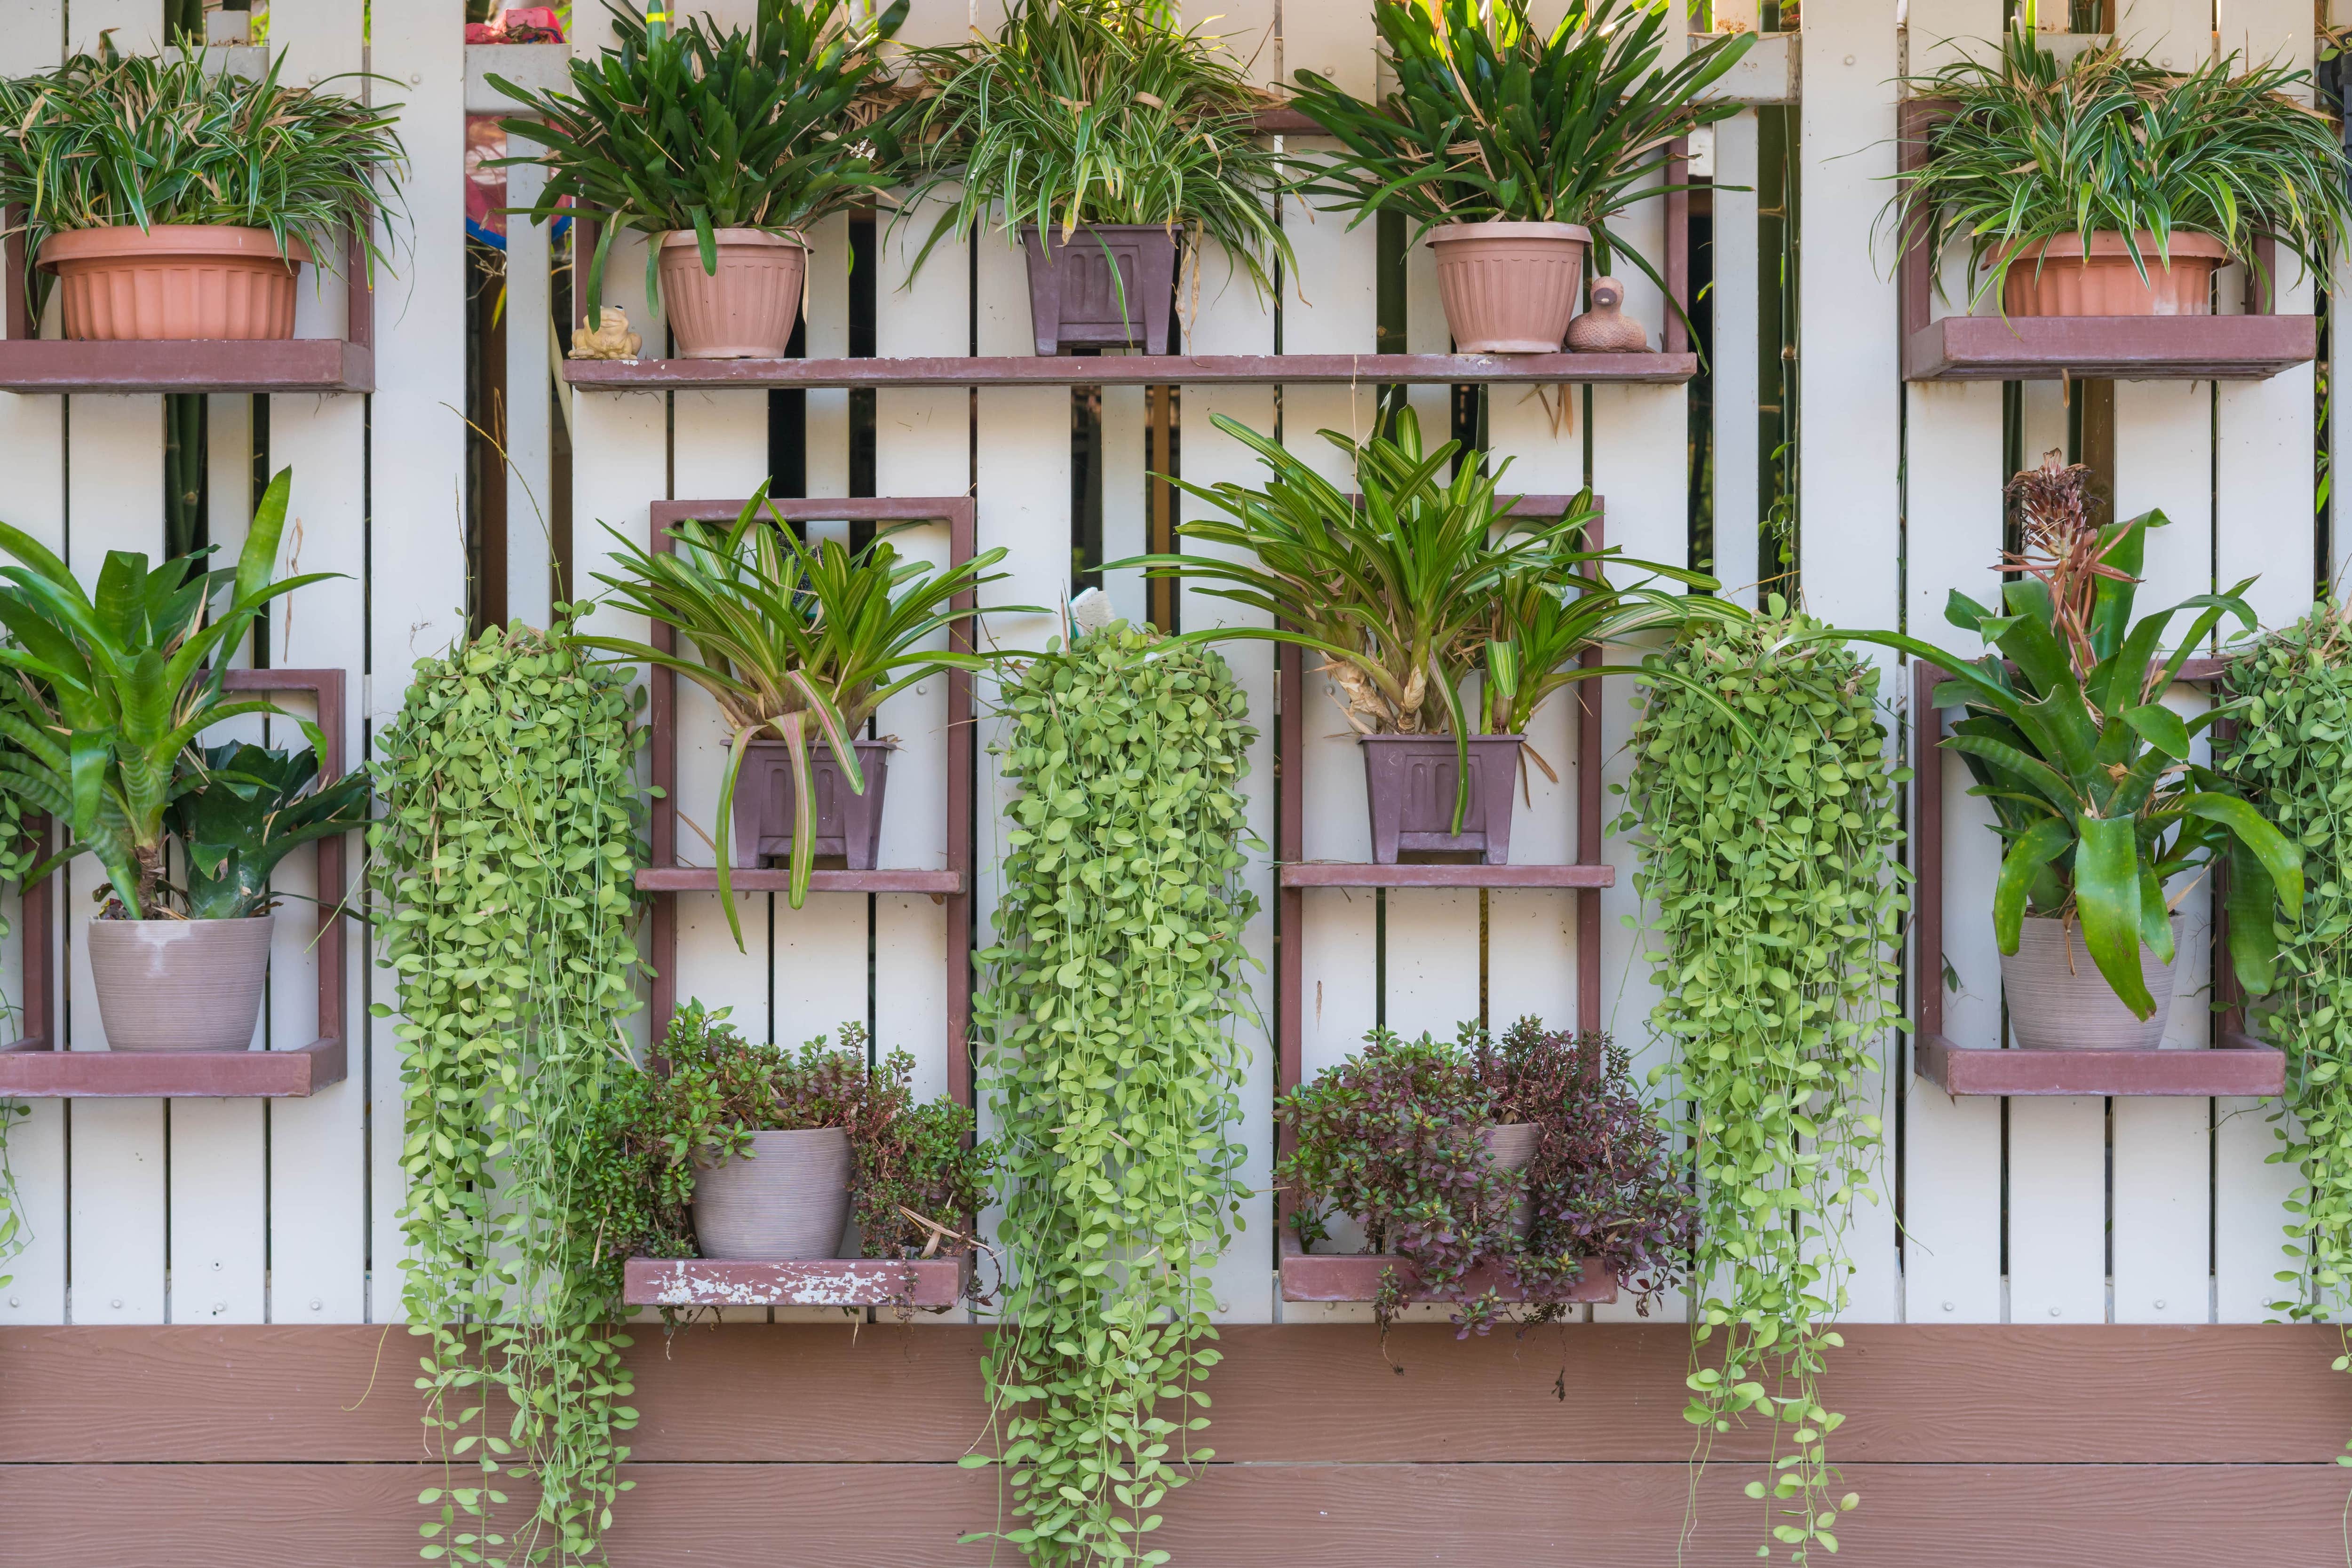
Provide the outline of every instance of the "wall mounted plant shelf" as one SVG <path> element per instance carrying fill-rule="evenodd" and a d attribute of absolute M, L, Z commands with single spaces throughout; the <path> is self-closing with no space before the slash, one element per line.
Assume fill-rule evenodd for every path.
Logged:
<path fill-rule="evenodd" d="M 2212 1049 L 2084 1050 L 2015 1049 L 1958 1046 L 1943 1034 L 1943 987 L 1919 986 L 1915 1005 L 1914 1071 L 1953 1096 L 2270 1097 L 2284 1092 L 2284 1054 L 2246 1033 L 2230 964 L 2221 962 L 2214 969 L 2226 1008 L 2217 1018 Z M 1943 717 L 1931 704 L 1943 670 L 1924 661 L 1913 664 L 1913 712 L 1937 717 L 1917 731 L 1915 924 L 1920 974 L 1942 973 L 1943 876 Z M 2222 674 L 2223 661 L 2192 658 L 2179 672 L 2181 683 L 2210 683 Z M 2215 952 L 2227 952 L 2223 900 L 2215 897 Z M 1989 908 L 1970 917 L 1990 919 Z"/>
<path fill-rule="evenodd" d="M 801 1305 L 945 1308 L 961 1300 L 970 1269 L 970 1258 L 908 1260 L 856 1259 L 780 1261 L 632 1259 L 625 1263 L 625 1299 L 632 1305 Z M 950 670 L 946 678 L 945 868 L 814 869 L 809 884 L 812 894 L 925 894 L 946 906 L 946 1010 L 944 1030 L 950 1094 L 961 1105 L 973 1103 L 968 1032 L 971 996 L 972 701 L 970 675 Z M 636 875 L 639 893 L 652 894 L 647 959 L 656 973 L 652 988 L 653 1038 L 663 1038 L 677 1005 L 677 893 L 716 891 L 716 869 L 677 864 L 677 676 L 656 666 L 648 674 L 652 780 L 656 789 L 650 821 L 650 863 Z M 969 561 L 975 550 L 976 505 L 967 497 L 823 499 L 772 498 L 774 511 L 789 523 L 945 523 L 951 566 Z M 673 549 L 668 530 L 684 521 L 735 521 L 745 500 L 655 501 L 650 508 L 654 551 Z M 730 883 L 739 891 L 783 891 L 791 882 L 787 868 L 733 869 Z M 969 651 L 973 631 L 968 618 L 950 630 L 950 646 Z M 656 622 L 651 629 L 654 645 L 674 651 L 675 631 Z M 968 591 L 952 601 L 961 612 L 975 611 L 977 599 Z"/>
<path fill-rule="evenodd" d="M 59 1048 L 52 937 L 58 876 L 24 890 L 20 921 L 26 958 L 21 1011 L 24 1038 L 0 1051 L 0 1098 L 303 1098 L 342 1080 L 349 1072 L 345 1021 L 347 937 L 340 909 L 344 889 L 344 839 L 331 836 L 317 841 L 317 1038 L 299 1048 L 224 1051 L 125 1052 Z M 233 670 L 226 678 L 227 690 L 257 693 L 310 693 L 315 697 L 318 725 L 327 742 L 318 780 L 322 787 L 343 773 L 344 671 L 331 668 Z M 46 841 L 47 823 L 36 829 Z"/>
<path fill-rule="evenodd" d="M 2244 315 L 2040 318 L 1958 315 L 1932 320 L 1931 294 L 1937 264 L 1922 238 L 1906 246 L 1897 263 L 1905 375 L 1909 381 L 2110 379 L 2260 380 L 2316 357 L 2316 317 L 2273 314 L 2269 289 L 2259 287 L 2250 267 Z M 1906 172 L 1925 158 L 1927 131 L 1949 111 L 1944 99 L 1914 99 L 1902 104 L 1898 162 Z M 2274 248 L 2266 238 L 2258 244 L 2257 260 L 2264 275 L 2274 272 Z"/>
<path fill-rule="evenodd" d="M 366 254 L 356 235 L 348 235 L 342 278 L 349 300 L 343 338 L 238 341 L 218 340 L 85 341 L 40 338 L 26 299 L 25 236 L 20 230 L 8 235 L 0 282 L 7 297 L 7 339 L 0 343 L 0 391 L 32 393 L 236 392 L 370 392 L 374 390 L 373 303 Z M 22 220 L 13 208 L 6 218 L 12 229 Z M 316 286 L 316 272 L 299 287 Z"/>
<path fill-rule="evenodd" d="M 1280 673 L 1276 831 L 1277 894 L 1281 931 L 1303 933 L 1308 888 L 1566 888 L 1582 893 L 1577 903 L 1578 1030 L 1590 1033 L 1601 1028 L 1601 890 L 1614 885 L 1614 868 L 1596 860 L 1601 841 L 1602 768 L 1599 680 L 1581 682 L 1563 694 L 1577 702 L 1576 842 L 1580 862 L 1562 864 L 1364 863 L 1302 861 L 1305 830 L 1305 661 L 1286 654 Z M 1388 1254 L 1320 1254 L 1303 1251 L 1289 1223 L 1292 1201 L 1286 1191 L 1280 1197 L 1278 1244 L 1282 1298 L 1299 1302 L 1371 1301 L 1378 1294 L 1384 1271 L 1392 1266 L 1410 1272 L 1411 1265 Z M 1287 1094 L 1303 1082 L 1305 942 L 1286 937 L 1277 946 L 1277 1093 Z M 1521 496 L 1510 510 L 1531 517 L 1558 517 L 1578 499 L 1562 494 Z M 1617 1281 L 1596 1269 L 1579 1283 L 1570 1299 L 1582 1303 L 1614 1301 Z M 1585 549 L 1602 549 L 1601 501 L 1592 497 L 1596 517 L 1587 529 Z M 1502 1282 L 1483 1267 L 1469 1277 L 1474 1292 Z M 1280 1155 L 1292 1153 L 1293 1134 L 1286 1126 L 1278 1133 Z M 1505 1289 L 1503 1300 L 1522 1300 Z"/>

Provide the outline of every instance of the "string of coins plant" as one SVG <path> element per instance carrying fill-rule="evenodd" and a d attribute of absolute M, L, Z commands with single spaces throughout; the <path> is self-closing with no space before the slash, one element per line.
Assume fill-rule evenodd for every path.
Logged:
<path fill-rule="evenodd" d="M 2254 1008 L 2262 1036 L 2285 1051 L 2289 1076 L 2284 1109 L 2274 1114 L 2286 1160 L 2296 1166 L 2302 1186 L 2287 1207 L 2286 1234 L 2302 1259 L 2302 1270 L 2277 1275 L 2296 1292 L 2271 1309 L 2300 1322 L 2335 1313 L 2352 1270 L 2352 886 L 2346 873 L 2352 864 L 2352 606 L 2322 602 L 2304 621 L 2263 639 L 2229 668 L 2228 691 L 2242 706 L 2235 739 L 2219 745 L 2221 767 L 2260 813 L 2301 848 L 2305 858 L 2305 902 L 2298 920 L 2279 923 L 2272 988 Z M 2232 897 L 2230 919 L 2272 918 L 2271 909 L 2242 910 Z M 2352 1371 L 2350 1333 L 2335 1368 Z"/>
<path fill-rule="evenodd" d="M 1243 931 L 1258 904 L 1238 881 L 1251 839 L 1241 785 L 1252 740 L 1244 696 L 1216 653 L 1116 623 L 1030 662 L 1001 698 L 1011 732 L 996 749 L 1020 792 L 1011 805 L 997 945 L 982 953 L 987 984 L 975 1003 L 982 1079 L 1000 1139 L 1007 1294 L 983 1364 L 996 1453 L 967 1456 L 967 1466 L 997 1466 L 1024 1521 L 997 1534 L 1039 1565 L 1167 1562 L 1149 1542 L 1161 1499 L 1213 1452 L 1193 1445 L 1210 1399 L 1201 1385 L 1216 1361 L 1208 1270 L 1237 1228 L 1244 1150 L 1231 1136 L 1247 1050 L 1233 1036 L 1233 1011 L 1244 993 Z"/>
<path fill-rule="evenodd" d="M 1716 1437 L 1753 1417 L 1771 1423 L 1771 1479 L 1748 1485 L 1793 1563 L 1838 1549 L 1833 1526 L 1858 1497 L 1832 1498 L 1827 1438 L 1843 1420 L 1821 1401 L 1824 1353 L 1843 1343 L 1830 1322 L 1845 1302 L 1843 1235 L 1853 1201 L 1876 1198 L 1868 1182 L 1879 1156 L 1881 1121 L 1865 1097 L 1877 1040 L 1903 1024 L 1895 1004 L 1904 896 L 1897 806 L 1906 770 L 1885 766 L 1886 731 L 1875 714 L 1879 672 L 1773 595 L 1765 616 L 1742 623 L 1698 623 L 1671 652 L 1652 656 L 1622 831 L 1642 830 L 1642 867 L 1634 878 L 1658 939 L 1649 955 L 1663 991 L 1652 1026 L 1676 1045 L 1668 1100 L 1693 1108 L 1686 1122 L 1700 1233 L 1692 1273 L 1706 1291 L 1696 1322 L 1686 1418 L 1700 1429 L 1694 1461 L 1704 1466 Z"/>
<path fill-rule="evenodd" d="M 620 1301 L 587 1215 L 585 1127 L 610 1083 L 632 1070 L 623 1019 L 636 1009 L 631 886 L 641 857 L 634 753 L 642 742 L 627 672 L 590 664 L 569 647 L 562 626 L 546 634 L 516 624 L 421 662 L 373 772 L 385 813 L 371 831 L 377 927 L 396 981 L 396 1035 L 404 1043 L 405 1317 L 430 1346 L 421 1360 L 426 1429 L 443 1464 L 442 1484 L 425 1490 L 424 1559 L 505 1565 L 598 1562 L 627 1451 L 616 1436 L 635 1425 Z M 526 1521 L 506 1532 L 509 1478 L 529 1481 L 538 1495 Z"/>

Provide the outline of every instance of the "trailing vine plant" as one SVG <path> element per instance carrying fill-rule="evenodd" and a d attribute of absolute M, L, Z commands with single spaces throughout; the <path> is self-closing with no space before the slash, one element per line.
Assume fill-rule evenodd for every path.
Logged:
<path fill-rule="evenodd" d="M 1651 1021 L 1675 1046 L 1670 1100 L 1693 1108 L 1685 1124 L 1699 1218 L 1693 1276 L 1701 1283 L 1685 1417 L 1699 1428 L 1696 1460 L 1703 1465 L 1716 1437 L 1753 1417 L 1771 1424 L 1771 1479 L 1748 1485 L 1794 1563 L 1838 1549 L 1834 1525 L 1860 1499 L 1833 1497 L 1827 1439 L 1843 1419 L 1822 1403 L 1825 1353 L 1843 1344 L 1832 1321 L 1846 1302 L 1843 1234 L 1855 1200 L 1877 1201 L 1869 1182 L 1880 1153 L 1881 1120 L 1865 1096 L 1878 1040 L 1905 1024 L 1895 1005 L 1906 872 L 1898 861 L 1900 768 L 1889 768 L 1877 704 L 1879 671 L 1773 595 L 1766 615 L 1744 623 L 1698 623 L 1671 652 L 1652 656 L 1622 831 L 1641 830 L 1642 866 L 1635 878 L 1657 940 L 1649 955 L 1663 991 Z"/>
<path fill-rule="evenodd" d="M 1201 1385 L 1216 1362 L 1208 1270 L 1237 1228 L 1244 1149 L 1231 1137 L 1246 1051 L 1231 1025 L 1244 988 L 1243 931 L 1257 903 L 1238 881 L 1250 837 L 1242 787 L 1250 741 L 1244 696 L 1216 653 L 1116 623 L 1029 662 L 1002 696 L 1011 732 L 999 747 L 1004 774 L 1016 781 L 996 932 L 974 1012 L 1006 1196 L 1002 1231 L 1007 1295 L 983 1364 L 996 1452 L 966 1457 L 966 1465 L 997 1466 L 1023 1521 L 999 1535 L 1037 1564 L 1167 1562 L 1149 1542 L 1162 1499 L 1213 1451 L 1193 1446 L 1210 1400 Z"/>
<path fill-rule="evenodd" d="M 631 888 L 641 856 L 635 752 L 642 741 L 627 673 L 586 663 L 564 634 L 499 628 L 419 664 L 373 772 L 385 813 L 371 831 L 378 925 L 397 995 L 395 1032 L 404 1047 L 405 1317 L 428 1345 L 417 1383 L 444 1477 L 425 1492 L 424 1559 L 503 1564 L 598 1563 L 627 1450 L 617 1437 L 635 1424 L 617 1279 L 586 1216 L 584 1128 L 614 1081 L 634 1070 L 622 1020 L 636 1009 Z M 505 1487 L 519 1479 L 536 1493 L 526 1519 L 509 1531 Z"/>

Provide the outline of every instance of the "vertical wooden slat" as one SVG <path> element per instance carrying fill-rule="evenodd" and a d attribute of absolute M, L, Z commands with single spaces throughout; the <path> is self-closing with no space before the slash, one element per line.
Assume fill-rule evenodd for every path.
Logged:
<path fill-rule="evenodd" d="M 1752 607 L 1756 604 L 1759 531 L 1757 316 L 1760 284 L 1757 224 L 1758 122 L 1751 109 L 1714 126 L 1716 171 L 1712 204 L 1712 331 L 1709 345 L 1713 397 L 1713 573 L 1723 582 L 1725 596 Z"/>
<path fill-rule="evenodd" d="M 550 319 L 551 286 L 550 230 L 518 214 L 508 219 L 505 278 L 506 596 L 508 617 L 535 627 L 548 624 L 551 608 L 553 409 L 550 334 L 542 325 Z M 536 201 L 546 179 L 541 166 L 525 163 L 506 169 L 509 205 L 526 206 Z"/>

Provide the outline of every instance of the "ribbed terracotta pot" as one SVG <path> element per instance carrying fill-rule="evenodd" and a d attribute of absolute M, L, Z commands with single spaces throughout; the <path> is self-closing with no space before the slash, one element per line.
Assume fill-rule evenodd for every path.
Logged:
<path fill-rule="evenodd" d="M 1475 736 L 1468 738 L 1469 799 L 1460 834 L 1451 832 L 1460 759 L 1454 736 L 1359 736 L 1366 769 L 1374 863 L 1394 864 L 1402 852 L 1477 852 L 1485 864 L 1507 864 L 1517 762 L 1523 736 Z"/>
<path fill-rule="evenodd" d="M 819 741 L 809 748 L 814 821 L 814 855 L 843 855 L 850 870 L 871 870 L 877 863 L 890 752 L 898 747 L 895 740 L 854 741 L 866 788 L 862 795 L 853 792 L 828 744 Z M 756 867 L 764 856 L 788 856 L 793 849 L 797 788 L 788 748 L 782 741 L 755 740 L 748 746 L 732 805 L 731 863 L 737 870 Z"/>
<path fill-rule="evenodd" d="M 86 928 L 92 975 L 108 1049 L 118 1051 L 245 1051 L 252 1046 L 266 986 L 274 916 L 267 914 L 240 919 L 189 920 L 91 920 Z"/>
<path fill-rule="evenodd" d="M 2172 920 L 2175 962 L 2160 966 L 2144 943 L 2140 949 L 2143 979 L 2156 1008 L 2147 1020 L 2138 1019 L 2116 994 L 2089 956 L 2079 922 L 2031 916 L 2024 920 L 2019 952 L 2000 957 L 2001 974 L 2012 1031 L 2019 1047 L 2048 1050 L 2154 1049 L 2161 1045 L 2168 1016 L 2185 923 L 2177 915 Z"/>
<path fill-rule="evenodd" d="M 838 1257 L 848 1217 L 851 1153 L 846 1130 L 836 1128 L 757 1132 L 751 1134 L 751 1158 L 733 1158 L 715 1166 L 698 1166 L 691 1209 L 700 1251 L 706 1259 L 794 1260 Z"/>
<path fill-rule="evenodd" d="M 2221 242 L 2203 234 L 2174 233 L 2168 239 L 2169 266 L 2151 234 L 2142 230 L 2136 237 L 2148 275 L 2143 280 L 2119 232 L 2093 233 L 2086 257 L 2079 232 L 2059 234 L 2039 246 L 2021 248 L 2003 279 L 2002 304 L 2007 315 L 2032 317 L 2127 317 L 2210 315 L 2213 273 L 2229 259 Z"/>
<path fill-rule="evenodd" d="M 1517 1123 L 1486 1126 L 1481 1132 L 1481 1141 L 1492 1155 L 1496 1172 L 1510 1176 L 1525 1169 L 1536 1154 L 1541 1133 L 1540 1124 Z M 1531 1198 L 1524 1193 L 1514 1204 L 1509 1221 L 1510 1233 L 1517 1240 L 1525 1241 L 1531 1228 Z"/>
<path fill-rule="evenodd" d="M 1148 355 L 1167 354 L 1169 320 L 1173 303 L 1177 246 L 1174 232 L 1157 225 L 1080 225 L 1066 239 L 1059 226 L 1042 232 L 1025 224 L 1020 230 L 1027 264 L 1035 353 L 1047 357 L 1074 347 L 1125 348 L 1139 345 Z"/>
<path fill-rule="evenodd" d="M 42 243 L 37 264 L 58 274 L 64 336 L 76 340 L 291 340 L 294 331 L 298 270 L 312 257 L 301 241 L 289 235 L 284 254 L 268 229 L 220 225 L 156 225 L 147 231 L 129 224 L 55 233 Z"/>
<path fill-rule="evenodd" d="M 1569 325 L 1578 310 L 1590 230 L 1580 225 L 1537 222 L 1485 222 L 1438 226 L 1431 232 L 1442 306 L 1458 353 L 1549 353 L 1559 351 Z"/>
<path fill-rule="evenodd" d="M 673 231 L 663 238 L 658 263 L 664 309 L 680 357 L 690 359 L 782 359 L 787 352 L 803 295 L 807 250 L 799 241 L 752 229 L 727 228 L 715 231 L 717 273 L 705 272 L 696 235 L 690 230 Z"/>

